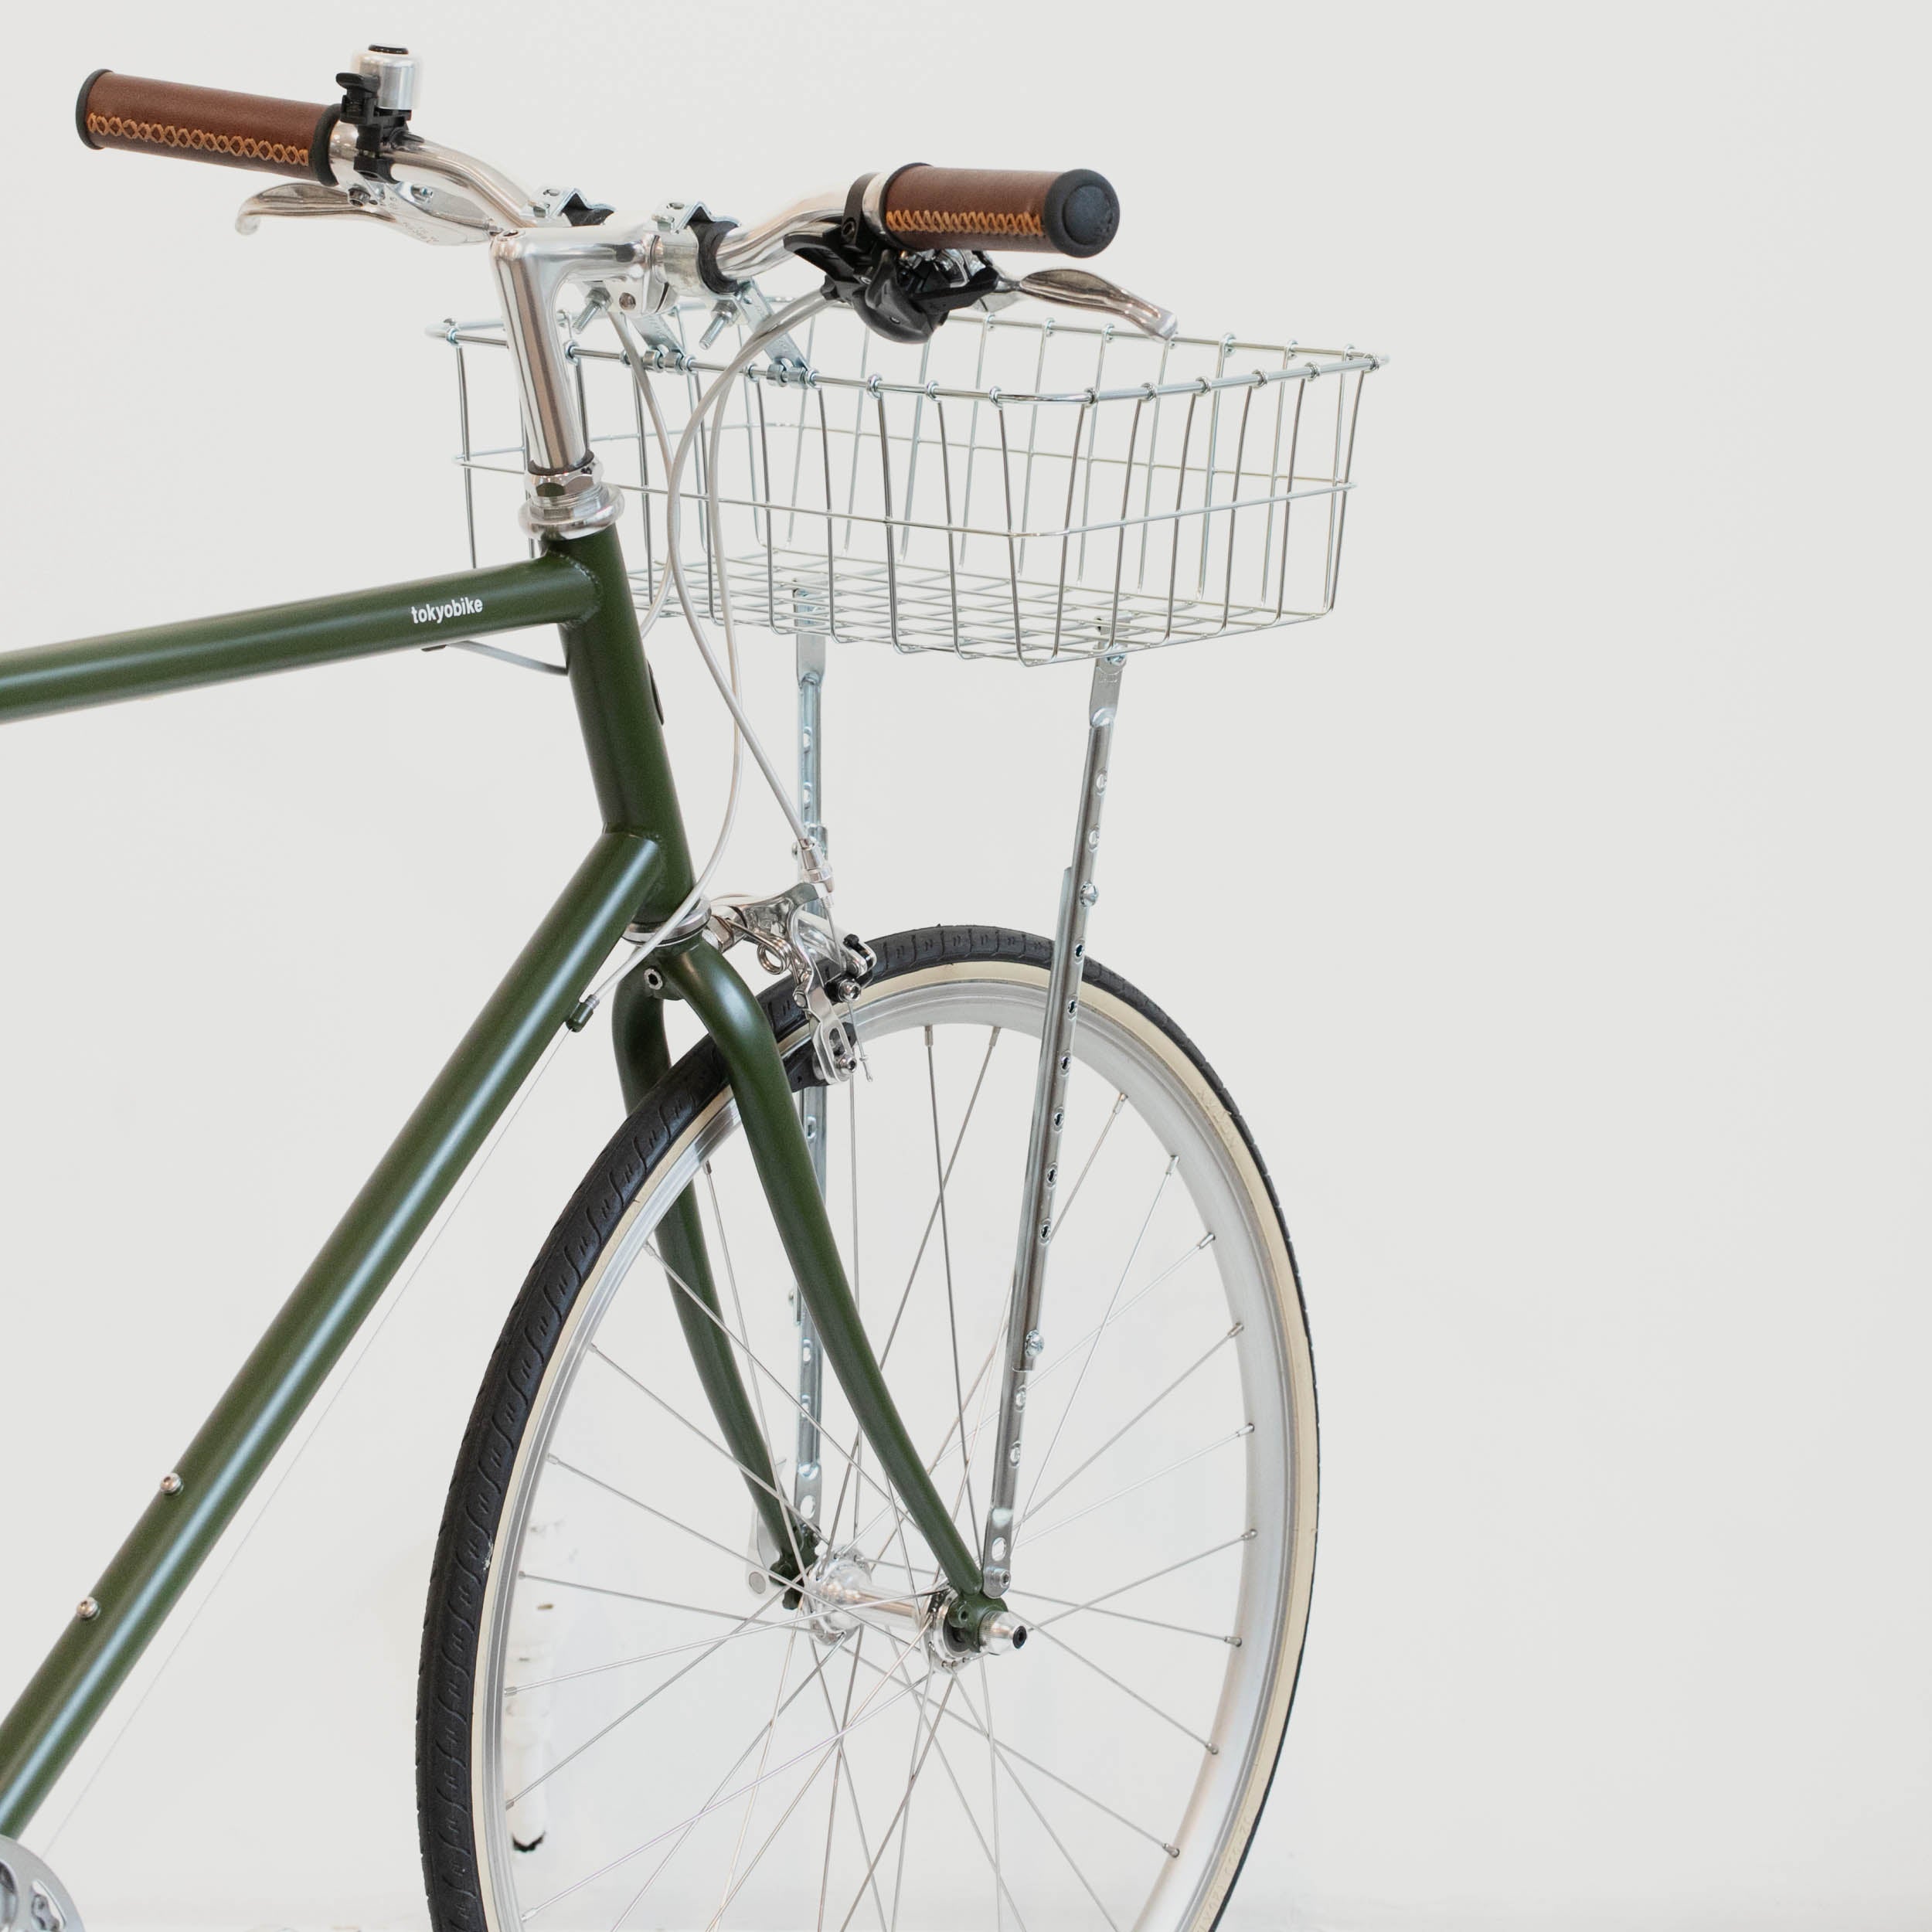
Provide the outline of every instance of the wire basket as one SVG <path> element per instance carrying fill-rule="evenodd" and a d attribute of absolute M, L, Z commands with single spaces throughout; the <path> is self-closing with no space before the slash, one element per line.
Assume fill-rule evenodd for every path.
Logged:
<path fill-rule="evenodd" d="M 1367 353 L 1182 336 L 1165 342 L 1028 301 L 991 315 L 957 314 L 925 345 L 889 344 L 840 308 L 821 313 L 799 340 L 804 372 L 760 360 L 723 400 L 716 527 L 709 511 L 709 431 L 683 478 L 679 522 L 690 592 L 716 618 L 726 593 L 739 623 L 964 656 L 1052 663 L 1308 621 L 1328 613 L 1336 597 L 1362 382 L 1381 359 Z M 627 541 L 641 601 L 655 592 L 666 544 L 665 466 L 617 345 L 607 331 L 572 345 L 586 427 L 607 478 L 636 498 Z M 673 440 L 730 354 L 685 339 L 702 311 L 659 318 L 647 376 Z M 481 400 L 464 352 L 503 342 L 495 325 L 448 326 L 457 358 L 466 497 L 474 556 L 478 478 L 523 474 L 521 440 L 478 446 Z"/>

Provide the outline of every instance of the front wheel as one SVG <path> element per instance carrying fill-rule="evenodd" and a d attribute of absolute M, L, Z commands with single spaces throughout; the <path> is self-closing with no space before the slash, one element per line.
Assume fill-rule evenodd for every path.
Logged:
<path fill-rule="evenodd" d="M 801 1366 L 789 1275 L 715 1049 L 695 1048 L 625 1122 L 564 1213 L 513 1308 L 478 1395 L 448 1498 L 427 1605 L 419 1696 L 418 1787 L 426 1878 L 437 1928 L 852 1927 L 1210 1928 L 1221 1914 L 1256 1827 L 1284 1732 L 1307 1621 L 1315 1533 L 1316 1423 L 1312 1364 L 1290 1246 L 1267 1175 L 1227 1094 L 1185 1037 L 1145 996 L 1089 961 L 1074 1047 L 1042 1358 L 1029 1392 L 1010 1601 L 1031 1634 L 1023 1649 L 960 1662 L 921 1623 L 939 1571 L 827 1379 L 818 1483 L 823 1589 L 776 1587 L 750 1495 L 696 1381 L 658 1230 L 687 1190 L 698 1202 L 728 1328 L 782 1485 L 793 1485 Z M 939 927 L 884 939 L 854 1017 L 866 1071 L 826 1097 L 827 1199 L 855 1292 L 898 1406 L 971 1546 L 978 1546 L 1051 947 L 1043 940 L 990 927 Z M 765 997 L 798 1088 L 812 1079 L 796 1010 L 782 988 Z"/>

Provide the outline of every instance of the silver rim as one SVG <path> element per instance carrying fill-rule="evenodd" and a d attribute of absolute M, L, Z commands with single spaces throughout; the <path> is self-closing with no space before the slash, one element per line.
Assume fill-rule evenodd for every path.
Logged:
<path fill-rule="evenodd" d="M 1049 1291 L 1049 1345 L 1031 1415 L 1013 1602 L 1036 1635 L 1023 1652 L 947 1671 L 906 1613 L 863 1612 L 835 1631 L 822 1601 L 794 1611 L 751 1591 L 753 1507 L 682 1360 L 655 1231 L 672 1201 L 695 1186 L 747 1379 L 780 1454 L 791 1447 L 795 1349 L 777 1250 L 727 1097 L 713 1103 L 667 1155 L 605 1243 L 552 1355 L 518 1450 L 485 1591 L 472 1724 L 472 1799 L 486 1911 L 498 1929 L 662 1925 L 957 1926 L 1206 1927 L 1220 1910 L 1253 1829 L 1282 1734 L 1305 1624 L 1314 1541 L 1314 1384 L 1291 1263 L 1264 1185 L 1224 1107 L 1173 1042 L 1133 1008 L 1097 990 L 1083 999 L 1066 1144 L 1075 1152 Z M 907 1420 L 972 1539 L 991 1438 L 983 1400 L 1004 1299 L 1046 976 L 1036 968 L 976 961 L 905 975 L 868 991 L 858 1019 L 874 1075 L 832 1095 L 829 1202 L 869 1324 Z M 828 1404 L 824 1484 L 831 1540 L 869 1565 L 872 1593 L 913 1604 L 932 1574 L 923 1545 L 879 1485 L 835 1391 Z"/>

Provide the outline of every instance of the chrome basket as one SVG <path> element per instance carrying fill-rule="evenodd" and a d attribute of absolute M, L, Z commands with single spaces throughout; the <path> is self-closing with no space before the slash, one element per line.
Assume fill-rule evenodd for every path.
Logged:
<path fill-rule="evenodd" d="M 689 590 L 716 619 L 726 594 L 737 623 L 922 651 L 1042 665 L 1298 622 L 1326 614 L 1335 598 L 1362 383 L 1382 359 L 1364 352 L 1182 336 L 1164 342 L 1026 301 L 992 315 L 957 314 L 923 345 L 887 343 L 842 308 L 821 313 L 798 343 L 804 369 L 758 361 L 723 401 L 716 527 L 709 510 L 710 431 L 685 472 L 679 520 Z M 587 429 L 610 480 L 636 499 L 624 535 L 641 602 L 655 593 L 665 548 L 665 464 L 613 333 L 592 324 L 570 346 Z M 451 323 L 435 331 L 455 348 L 471 556 L 481 488 L 520 496 L 524 464 L 506 355 L 479 382 L 469 350 L 504 345 L 498 325 Z M 654 318 L 647 376 L 674 444 L 698 396 L 730 359 L 726 343 L 686 342 L 709 311 Z M 510 433 L 478 442 L 485 413 Z"/>

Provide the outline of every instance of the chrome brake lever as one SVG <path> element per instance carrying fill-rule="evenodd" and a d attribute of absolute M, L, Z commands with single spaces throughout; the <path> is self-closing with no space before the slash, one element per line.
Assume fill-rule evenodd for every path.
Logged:
<path fill-rule="evenodd" d="M 358 183 L 349 191 L 308 181 L 281 183 L 248 197 L 235 218 L 237 232 L 245 235 L 254 233 L 264 217 L 360 216 L 397 227 L 416 238 L 444 246 L 487 240 L 499 226 L 474 203 L 447 190 L 425 186 L 396 187 L 386 183 Z"/>
<path fill-rule="evenodd" d="M 1077 268 L 1056 268 L 1035 272 L 1003 284 L 1004 289 L 1056 304 L 1110 313 L 1157 339 L 1170 339 L 1178 332 L 1178 320 L 1172 313 L 1088 270 Z"/>

